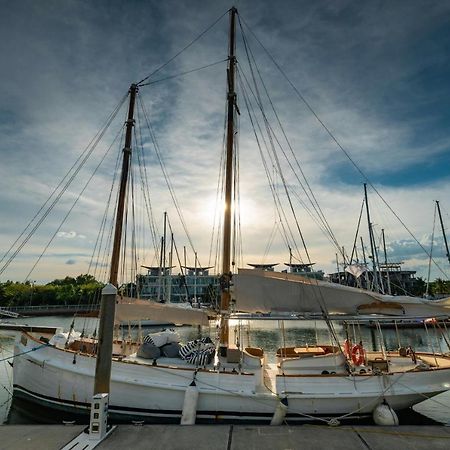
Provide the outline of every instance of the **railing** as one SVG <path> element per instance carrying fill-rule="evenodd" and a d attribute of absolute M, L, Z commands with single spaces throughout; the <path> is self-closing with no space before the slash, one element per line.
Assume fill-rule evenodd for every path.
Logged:
<path fill-rule="evenodd" d="M 57 311 L 61 310 L 80 311 L 93 311 L 99 309 L 99 304 L 83 305 L 78 304 L 70 305 L 62 305 L 27 305 L 17 306 L 5 308 L 0 308 L 0 312 L 1 311 L 5 313 L 10 312 L 15 313 L 13 312 L 20 313 L 25 311 L 30 312 Z"/>

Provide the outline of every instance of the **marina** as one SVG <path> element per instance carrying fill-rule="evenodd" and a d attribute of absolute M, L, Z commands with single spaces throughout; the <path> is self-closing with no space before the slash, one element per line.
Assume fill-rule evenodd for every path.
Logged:
<path fill-rule="evenodd" d="M 418 238 L 423 228 L 407 225 L 396 209 L 405 213 L 403 192 L 379 175 L 395 169 L 381 165 L 379 139 L 368 154 L 372 163 L 351 156 L 345 136 L 326 114 L 313 107 L 305 80 L 290 78 L 281 61 L 259 39 L 252 26 L 264 36 L 279 31 L 276 25 L 253 20 L 231 6 L 199 33 L 200 19 L 193 28 L 198 37 L 160 52 L 146 41 L 144 54 L 159 61 L 149 74 L 148 59 L 137 64 L 131 51 L 125 55 L 119 95 L 112 77 L 101 86 L 111 90 L 103 113 L 92 107 L 93 85 L 75 91 L 86 100 L 77 119 L 93 111 L 89 124 L 100 127 L 89 141 L 82 132 L 76 138 L 89 142 L 53 190 L 43 180 L 39 190 L 49 195 L 15 240 L 12 235 L 14 216 L 8 224 L 10 241 L 0 262 L 0 433 L 0 448 L 86 450 L 97 448 L 226 449 L 302 448 L 421 449 L 450 447 L 450 284 L 446 280 L 450 259 L 442 205 L 435 201 L 432 234 Z M 69 155 L 59 148 L 52 163 Z M 443 238 L 434 238 L 438 216 Z M 343 167 L 343 161 L 357 172 L 349 176 Z M 86 271 L 75 277 L 60 273 L 80 270 Z M 330 144 L 340 156 L 330 158 Z M 284 53 L 286 62 L 299 55 Z M 56 254 L 61 262 L 48 264 Z M 329 198 L 320 190 L 327 184 Z M 309 132 L 313 121 L 318 132 Z M 292 112 L 300 105 L 300 117 Z M 68 229 L 73 220 L 77 231 Z M 38 173 L 37 161 L 30 165 Z M 361 195 L 360 208 L 354 199 Z"/>

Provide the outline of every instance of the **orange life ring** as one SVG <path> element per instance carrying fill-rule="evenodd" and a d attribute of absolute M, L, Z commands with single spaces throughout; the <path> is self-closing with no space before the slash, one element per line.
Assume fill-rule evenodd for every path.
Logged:
<path fill-rule="evenodd" d="M 344 351 L 347 357 L 350 357 L 351 353 L 351 341 L 349 339 L 345 339 L 344 344 Z"/>
<path fill-rule="evenodd" d="M 352 347 L 351 356 L 353 363 L 357 366 L 361 366 L 364 362 L 365 357 L 365 353 L 364 349 L 361 344 L 357 344 Z"/>

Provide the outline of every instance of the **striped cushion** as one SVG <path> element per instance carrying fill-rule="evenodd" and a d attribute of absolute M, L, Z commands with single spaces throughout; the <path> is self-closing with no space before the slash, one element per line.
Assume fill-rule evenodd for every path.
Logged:
<path fill-rule="evenodd" d="M 211 361 L 215 352 L 215 347 L 210 338 L 204 338 L 188 342 L 188 343 L 180 348 L 179 353 L 181 358 L 192 364 L 199 365 L 205 365 Z"/>

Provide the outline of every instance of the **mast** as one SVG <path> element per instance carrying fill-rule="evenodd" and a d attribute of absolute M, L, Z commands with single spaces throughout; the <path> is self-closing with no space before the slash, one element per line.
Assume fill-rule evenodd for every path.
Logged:
<path fill-rule="evenodd" d="M 172 268 L 173 260 L 174 240 L 174 236 L 172 231 L 171 233 L 171 244 L 169 256 L 168 277 L 169 282 L 168 285 L 168 303 L 171 303 L 172 299 Z"/>
<path fill-rule="evenodd" d="M 386 270 L 387 282 L 388 294 L 390 295 L 392 294 L 391 291 L 390 274 L 388 266 L 387 254 L 386 249 L 385 236 L 384 229 L 382 229 L 382 236 L 384 252 L 385 266 Z"/>
<path fill-rule="evenodd" d="M 440 222 L 443 236 L 446 250 L 446 255 L 449 262 L 450 264 L 450 254 L 447 240 L 443 223 L 441 212 L 440 208 L 439 201 L 436 201 Z"/>
<path fill-rule="evenodd" d="M 162 257 L 162 274 L 163 292 L 162 296 L 164 304 L 165 303 L 167 303 L 167 290 L 166 281 L 167 276 L 166 269 L 166 244 L 167 236 L 166 238 L 167 228 L 167 212 L 164 212 L 163 238 Z"/>
<path fill-rule="evenodd" d="M 162 271 L 163 261 L 162 263 L 163 253 L 164 238 L 162 235 L 161 240 L 161 251 L 159 260 L 158 277 L 158 293 L 157 298 L 158 302 L 161 302 L 162 279 Z"/>
<path fill-rule="evenodd" d="M 366 257 L 363 239 L 361 235 L 360 237 L 361 245 L 363 257 L 363 260 L 365 268 L 367 269 L 367 262 Z M 365 288 L 368 289 L 369 287 L 369 281 L 367 273 L 367 270 L 366 270 L 364 274 L 365 284 Z"/>
<path fill-rule="evenodd" d="M 105 393 L 109 393 L 110 389 L 110 382 L 112 358 L 112 350 L 114 323 L 116 296 L 118 284 L 118 275 L 121 243 L 124 213 L 132 146 L 132 132 L 134 124 L 134 114 L 135 100 L 138 89 L 137 84 L 132 84 L 129 91 L 130 97 L 129 102 L 128 117 L 126 123 L 125 145 L 123 151 L 123 158 L 117 210 L 116 215 L 115 227 L 109 283 L 102 292 L 98 341 L 98 349 L 97 353 L 94 390 L 94 394 Z"/>
<path fill-rule="evenodd" d="M 235 82 L 235 70 L 236 62 L 235 53 L 236 7 L 231 7 L 230 12 L 229 49 L 229 55 L 227 73 L 228 88 L 227 99 L 227 122 L 226 145 L 226 163 L 225 186 L 225 200 L 223 238 L 223 254 L 221 284 L 221 308 L 222 317 L 220 329 L 220 355 L 225 357 L 227 352 L 229 331 L 228 324 L 228 319 L 224 319 L 223 315 L 228 313 L 230 302 L 231 256 L 231 207 L 233 179 L 234 139 L 234 111 L 236 103 Z"/>
<path fill-rule="evenodd" d="M 365 182 L 364 185 L 364 191 L 366 207 L 367 218 L 368 222 L 369 236 L 370 243 L 372 255 L 373 275 L 373 279 L 374 287 L 375 287 L 377 291 L 379 291 L 378 278 L 376 266 L 376 257 L 373 239 L 373 235 L 372 224 L 370 220 L 370 215 L 367 194 L 367 186 Z"/>

